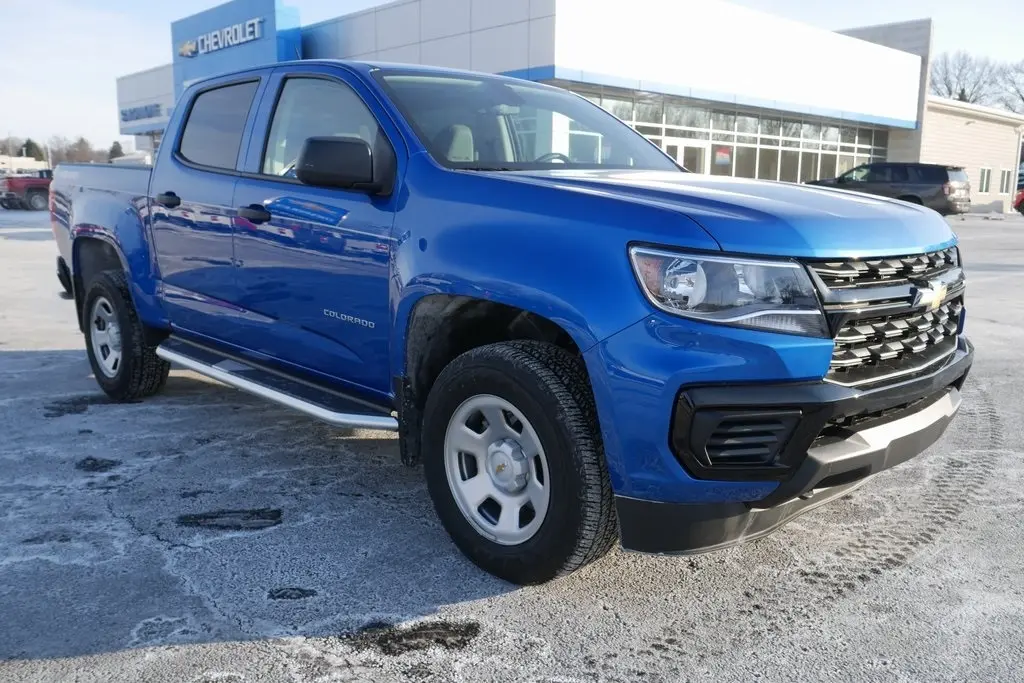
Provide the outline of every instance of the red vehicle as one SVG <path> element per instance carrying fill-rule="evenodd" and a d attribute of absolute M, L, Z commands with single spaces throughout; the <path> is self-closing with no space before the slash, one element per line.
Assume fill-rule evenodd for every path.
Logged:
<path fill-rule="evenodd" d="M 1024 214 L 1024 187 L 1021 187 L 1017 193 L 1013 204 L 1014 208 L 1021 213 Z"/>
<path fill-rule="evenodd" d="M 52 171 L 47 169 L 25 174 L 20 174 L 8 176 L 0 176 L 0 207 L 7 209 L 20 209 L 43 210 L 48 207 L 48 199 L 49 187 L 52 180 Z"/>

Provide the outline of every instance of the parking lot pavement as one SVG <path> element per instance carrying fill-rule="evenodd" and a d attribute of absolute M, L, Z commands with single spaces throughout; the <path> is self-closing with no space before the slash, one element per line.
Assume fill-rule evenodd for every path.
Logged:
<path fill-rule="evenodd" d="M 734 549 L 685 559 L 617 552 L 572 576 L 541 587 L 519 589 L 484 574 L 461 557 L 436 521 L 419 472 L 401 466 L 392 435 L 332 429 L 190 374 L 175 370 L 164 394 L 140 404 L 108 404 L 92 379 L 70 301 L 60 299 L 53 264 L 55 250 L 42 213 L 0 212 L 0 681 L 220 681 L 421 680 L 452 681 L 911 680 L 1022 680 L 1024 623 L 1024 483 L 1021 336 L 1024 308 L 1024 221 L 955 220 L 970 277 L 968 330 L 977 346 L 977 362 L 966 387 L 964 408 L 943 441 L 924 455 L 869 482 L 854 494 L 800 518 L 768 538 Z"/>

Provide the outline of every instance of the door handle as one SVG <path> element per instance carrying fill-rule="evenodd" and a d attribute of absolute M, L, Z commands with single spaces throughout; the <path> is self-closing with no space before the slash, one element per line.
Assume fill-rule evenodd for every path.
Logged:
<path fill-rule="evenodd" d="M 173 192 L 164 192 L 156 195 L 156 202 L 161 205 L 167 208 L 177 208 L 181 203 L 181 199 Z"/>
<path fill-rule="evenodd" d="M 238 215 L 256 224 L 264 223 L 272 220 L 272 214 L 261 205 L 257 204 L 252 204 L 238 208 Z"/>

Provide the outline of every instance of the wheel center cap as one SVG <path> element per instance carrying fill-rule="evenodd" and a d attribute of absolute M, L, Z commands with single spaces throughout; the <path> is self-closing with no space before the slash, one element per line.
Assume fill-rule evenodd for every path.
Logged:
<path fill-rule="evenodd" d="M 521 491 L 526 485 L 529 475 L 528 461 L 519 443 L 512 439 L 503 439 L 493 443 L 488 447 L 487 464 L 487 471 L 492 481 L 497 488 L 507 493 L 515 493 Z"/>

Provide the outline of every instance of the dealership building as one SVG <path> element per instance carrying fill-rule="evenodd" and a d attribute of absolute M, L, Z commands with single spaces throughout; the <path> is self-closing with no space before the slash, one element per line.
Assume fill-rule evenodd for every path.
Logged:
<path fill-rule="evenodd" d="M 928 96 L 933 24 L 929 19 L 831 32 L 717 0 L 635 0 L 628 6 L 582 0 L 398 0 L 303 27 L 298 12 L 276 0 L 236 0 L 172 23 L 171 64 L 118 78 L 117 92 L 121 134 L 134 136 L 138 151 L 155 151 L 178 97 L 193 81 L 237 69 L 300 58 L 328 58 L 423 64 L 502 74 L 567 87 L 625 121 L 693 172 L 796 182 L 831 177 L 867 162 L 912 161 L 964 166 L 971 180 L 973 205 L 980 210 L 1008 212 L 1024 138 L 1024 115 Z M 585 131 L 567 131 L 564 153 L 584 155 L 594 148 Z"/>

